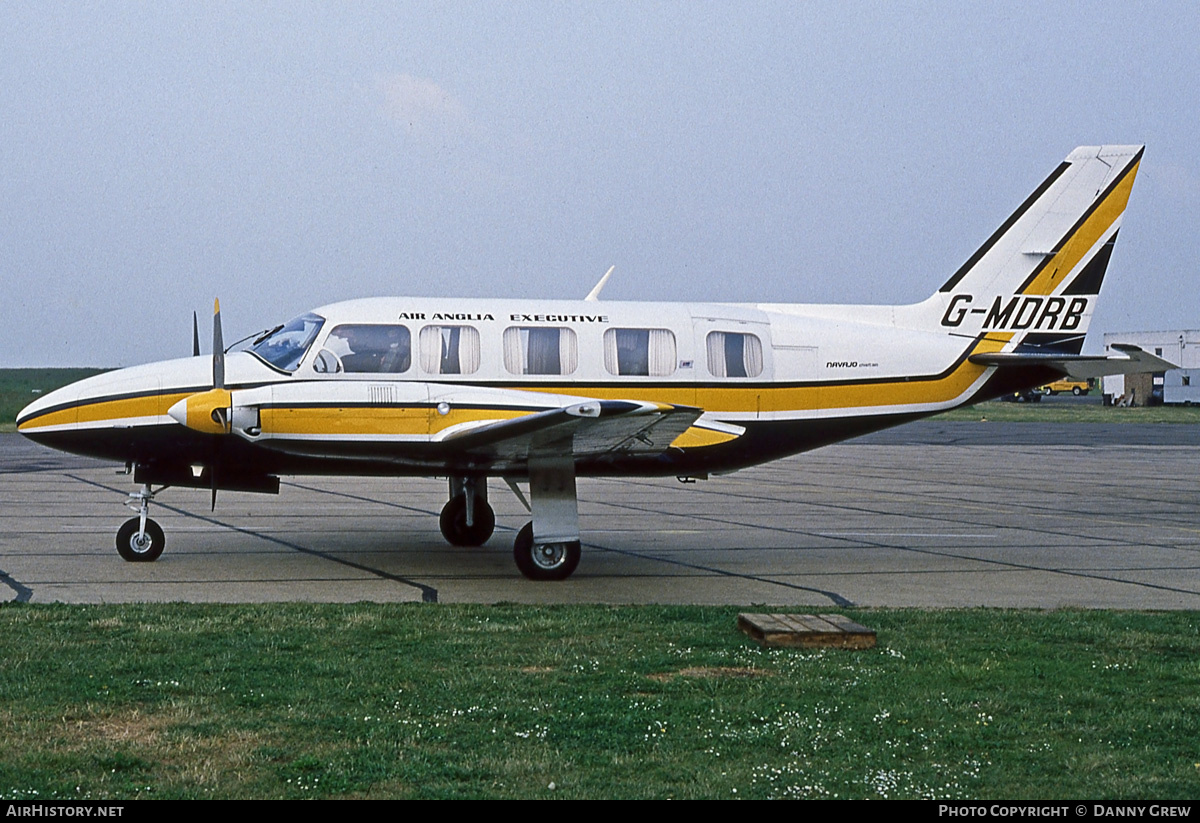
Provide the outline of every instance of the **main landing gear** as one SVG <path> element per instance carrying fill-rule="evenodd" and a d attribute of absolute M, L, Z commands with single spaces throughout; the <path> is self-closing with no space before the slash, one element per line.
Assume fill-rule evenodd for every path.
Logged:
<path fill-rule="evenodd" d="M 493 534 L 495 525 L 494 511 L 488 503 L 486 478 L 466 477 L 450 477 L 450 498 L 440 513 L 439 526 L 444 537 L 452 546 L 475 547 L 483 545 Z"/>
<path fill-rule="evenodd" d="M 533 519 L 517 533 L 513 550 L 515 564 L 525 577 L 539 581 L 565 580 L 576 570 L 581 558 L 574 462 L 573 458 L 557 456 L 539 458 L 531 456 L 528 463 L 530 502 L 526 502 L 512 480 L 507 482 L 531 513 Z M 487 501 L 486 478 L 452 477 L 450 481 L 450 497 L 440 516 L 441 531 L 447 542 L 457 546 L 480 546 L 492 535 L 495 523 L 494 513 Z"/>
<path fill-rule="evenodd" d="M 531 580 L 546 581 L 567 579 L 575 570 L 581 558 L 574 460 L 569 456 L 531 457 L 528 462 L 532 520 L 520 530 L 514 543 L 514 561 L 523 575 Z"/>
<path fill-rule="evenodd" d="M 148 506 L 155 493 L 148 484 L 143 484 L 140 490 L 130 494 L 127 503 L 130 508 L 139 511 L 139 515 L 126 521 L 117 532 L 116 541 L 116 548 L 121 557 L 128 562 L 152 562 L 160 556 L 165 546 L 165 536 L 161 527 L 153 520 L 148 518 Z"/>
<path fill-rule="evenodd" d="M 541 581 L 564 580 L 576 570 L 581 558 L 574 462 L 571 457 L 541 457 L 528 460 L 531 520 L 517 533 L 513 549 L 514 561 L 525 578 Z M 449 498 L 440 515 L 440 528 L 446 540 L 456 546 L 481 546 L 493 535 L 496 515 L 488 502 L 486 477 L 451 477 L 449 484 Z M 152 562 L 161 555 L 165 546 L 165 536 L 161 527 L 148 516 L 149 504 L 157 492 L 148 484 L 142 484 L 139 490 L 130 494 L 126 504 L 139 514 L 125 522 L 116 534 L 116 549 L 127 562 Z M 510 479 L 509 484 L 524 503 L 525 499 Z"/>

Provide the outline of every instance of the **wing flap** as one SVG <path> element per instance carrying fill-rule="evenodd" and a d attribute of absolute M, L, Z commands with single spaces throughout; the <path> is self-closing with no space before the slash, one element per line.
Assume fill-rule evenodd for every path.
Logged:
<path fill-rule="evenodd" d="M 592 400 L 557 409 L 552 409 L 509 420 L 502 420 L 447 434 L 441 442 L 453 452 L 494 460 L 521 461 L 536 453 L 552 452 L 580 457 L 598 456 L 618 452 L 628 454 L 655 454 L 663 452 L 701 416 L 703 410 L 692 407 L 654 403 Z"/>

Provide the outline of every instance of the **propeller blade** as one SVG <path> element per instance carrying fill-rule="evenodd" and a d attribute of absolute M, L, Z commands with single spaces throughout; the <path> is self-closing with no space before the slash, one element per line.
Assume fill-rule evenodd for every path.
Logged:
<path fill-rule="evenodd" d="M 214 301 L 213 338 L 213 388 L 224 388 L 225 368 L 223 338 L 220 317 L 219 299 Z"/>
<path fill-rule="evenodd" d="M 201 355 L 200 347 L 198 331 L 198 323 L 197 314 L 194 310 L 193 315 L 193 349 L 192 353 L 194 358 Z"/>
<path fill-rule="evenodd" d="M 217 483 L 217 468 L 218 462 L 216 454 L 214 452 L 214 459 L 210 469 L 211 489 L 211 511 L 215 512 L 215 504 L 217 497 L 217 492 L 218 488 Z"/>

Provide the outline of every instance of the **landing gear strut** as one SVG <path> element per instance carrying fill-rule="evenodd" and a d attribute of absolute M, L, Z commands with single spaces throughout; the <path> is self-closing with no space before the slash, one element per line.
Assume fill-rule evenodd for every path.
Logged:
<path fill-rule="evenodd" d="M 493 534 L 495 523 L 494 511 L 488 503 L 486 479 L 471 477 L 450 477 L 450 499 L 442 509 L 439 522 L 441 531 L 446 541 L 455 546 L 474 547 L 483 545 Z"/>
<path fill-rule="evenodd" d="M 140 490 L 130 494 L 126 505 L 139 512 L 139 516 L 127 520 L 116 533 L 116 548 L 121 557 L 128 562 L 150 562 L 156 560 L 161 554 L 165 546 L 165 535 L 160 526 L 147 516 L 149 503 L 155 493 L 148 484 L 143 484 Z"/>
<path fill-rule="evenodd" d="M 532 520 L 520 530 L 514 543 L 514 561 L 524 577 L 539 581 L 564 580 L 575 571 L 581 558 L 574 462 L 571 456 L 531 457 L 529 464 L 529 482 Z"/>

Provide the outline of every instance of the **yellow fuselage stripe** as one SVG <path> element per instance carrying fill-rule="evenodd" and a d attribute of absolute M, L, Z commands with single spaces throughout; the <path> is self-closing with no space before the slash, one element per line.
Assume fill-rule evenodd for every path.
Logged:
<path fill-rule="evenodd" d="M 481 409 L 453 409 L 443 416 L 433 407 L 354 407 L 350 415 L 347 408 L 336 407 L 264 408 L 259 414 L 264 433 L 281 435 L 431 435 L 458 424 L 483 420 L 505 420 L 523 416 L 531 412 L 521 410 Z"/>
<path fill-rule="evenodd" d="M 168 393 L 94 402 L 83 401 L 77 405 L 47 413 L 23 422 L 18 428 L 20 432 L 44 427 L 105 422 L 110 420 L 145 418 L 165 416 L 173 404 L 193 394 L 173 392 Z"/>
<path fill-rule="evenodd" d="M 893 380 L 856 384 L 781 386 L 762 385 L 718 387 L 656 385 L 643 387 L 631 384 L 598 384 L 575 387 L 572 391 L 597 399 L 619 399 L 695 406 L 712 413 L 762 413 L 831 410 L 947 403 L 961 397 L 987 369 L 963 359 L 952 371 L 937 378 L 917 380 Z M 530 414 L 528 410 L 453 408 L 444 416 L 433 407 L 354 407 L 351 415 L 346 407 L 262 408 L 261 419 L 263 431 L 280 434 L 381 435 L 434 435 L 454 425 L 481 420 L 505 420 Z M 174 403 L 193 395 L 173 392 L 81 404 L 42 415 L 20 425 L 23 432 L 43 427 L 103 422 L 107 420 L 162 417 Z M 1000 352 L 1012 334 L 997 334 L 976 342 L 971 353 Z M 513 386 L 513 390 L 560 394 L 562 386 Z M 708 441 L 719 438 L 716 432 L 695 437 Z"/>

